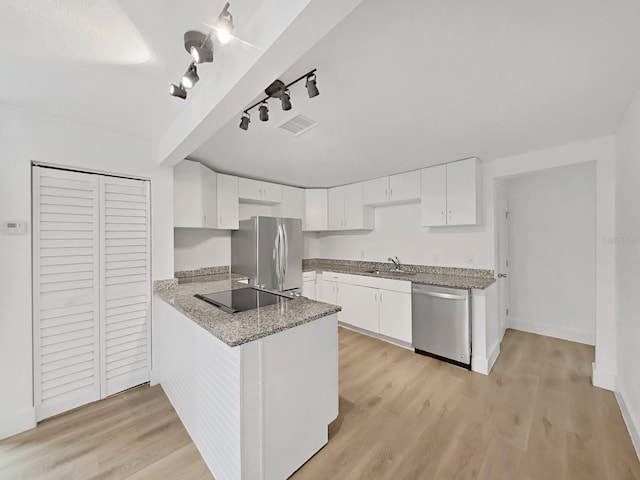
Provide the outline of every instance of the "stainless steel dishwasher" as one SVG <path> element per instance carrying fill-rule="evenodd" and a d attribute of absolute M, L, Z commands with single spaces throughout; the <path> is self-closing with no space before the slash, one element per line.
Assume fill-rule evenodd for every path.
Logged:
<path fill-rule="evenodd" d="M 471 319 L 470 294 L 469 290 L 431 286 L 418 284 L 412 284 L 412 336 L 415 352 L 433 357 L 469 369 L 471 365 Z"/>

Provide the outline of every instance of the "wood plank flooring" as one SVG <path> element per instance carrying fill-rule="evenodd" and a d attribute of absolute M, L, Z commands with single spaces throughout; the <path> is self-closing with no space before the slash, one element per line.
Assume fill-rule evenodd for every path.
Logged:
<path fill-rule="evenodd" d="M 590 380 L 593 347 L 510 330 L 505 335 L 502 352 L 490 377 L 472 373 L 360 334 L 340 328 L 340 416 L 330 427 L 330 442 L 292 477 L 296 480 L 321 479 L 408 479 L 640 480 L 640 466 L 613 394 L 592 386 Z M 146 479 L 212 479 L 207 469 L 160 387 L 142 387 L 40 423 L 38 428 L 0 442 L 0 479 Z"/>

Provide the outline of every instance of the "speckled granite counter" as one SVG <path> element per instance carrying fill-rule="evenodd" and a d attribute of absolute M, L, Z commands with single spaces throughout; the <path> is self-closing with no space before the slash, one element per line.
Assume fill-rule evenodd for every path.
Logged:
<path fill-rule="evenodd" d="M 228 273 L 224 274 L 180 278 L 178 284 L 157 290 L 154 294 L 179 311 L 231 347 L 241 345 L 340 311 L 341 307 L 308 299 L 304 297 L 292 298 L 279 305 L 272 305 L 234 314 L 226 313 L 216 307 L 194 297 L 195 294 L 201 294 L 218 292 L 247 287 L 237 281 L 244 277 Z"/>
<path fill-rule="evenodd" d="M 495 282 L 493 270 L 470 269 L 413 265 L 402 265 L 402 268 L 412 274 L 395 274 L 389 271 L 391 267 L 389 263 L 319 259 L 303 260 L 303 271 L 331 272 L 367 276 L 397 280 L 408 281 L 413 283 L 467 289 L 485 289 Z M 372 273 L 367 270 L 376 270 L 380 273 Z"/>

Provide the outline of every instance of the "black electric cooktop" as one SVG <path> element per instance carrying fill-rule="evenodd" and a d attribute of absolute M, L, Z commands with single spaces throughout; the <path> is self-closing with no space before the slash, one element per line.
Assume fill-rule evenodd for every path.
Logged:
<path fill-rule="evenodd" d="M 251 287 L 243 288 L 220 292 L 205 294 L 196 294 L 194 296 L 215 306 L 228 313 L 235 313 L 250 310 L 275 304 L 279 304 L 288 301 L 284 296 Z"/>

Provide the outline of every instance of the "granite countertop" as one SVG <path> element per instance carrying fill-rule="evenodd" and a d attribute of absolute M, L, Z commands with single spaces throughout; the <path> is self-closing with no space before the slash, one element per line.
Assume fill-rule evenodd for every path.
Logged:
<path fill-rule="evenodd" d="M 212 305 L 194 297 L 195 294 L 213 293 L 248 287 L 237 281 L 246 277 L 226 273 L 226 274 L 199 276 L 192 278 L 180 278 L 178 283 L 155 291 L 157 296 L 232 348 L 338 312 L 342 309 L 338 306 L 315 301 L 302 297 L 291 298 L 282 304 L 263 307 L 233 314 L 229 314 Z"/>
<path fill-rule="evenodd" d="M 391 267 L 387 264 L 377 264 L 365 265 L 365 262 L 349 261 L 338 261 L 336 262 L 309 262 L 303 266 L 303 271 L 311 271 L 340 273 L 389 279 L 407 281 L 418 284 L 467 289 L 486 289 L 496 281 L 491 270 L 484 275 L 484 271 L 433 267 L 420 267 L 410 265 L 404 266 L 411 275 L 395 274 L 389 271 Z M 373 269 L 378 270 L 379 274 L 366 272 Z M 468 270 L 469 275 L 462 275 L 454 273 L 467 273 Z M 424 271 L 416 271 L 420 268 Z"/>

